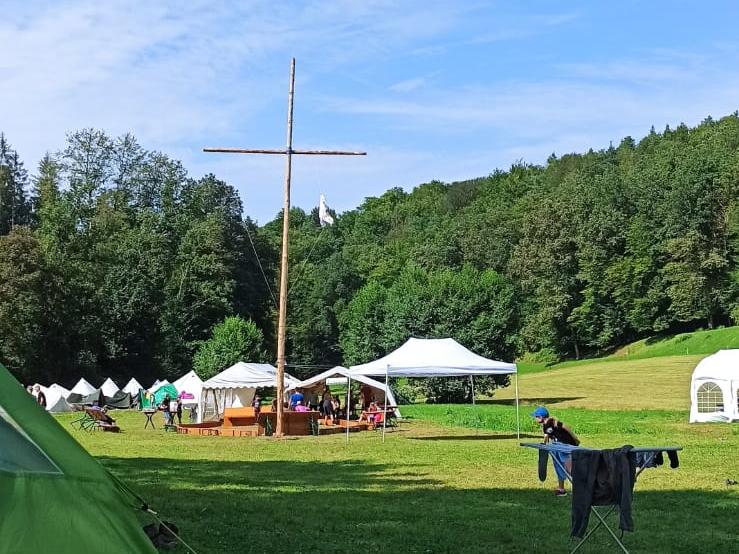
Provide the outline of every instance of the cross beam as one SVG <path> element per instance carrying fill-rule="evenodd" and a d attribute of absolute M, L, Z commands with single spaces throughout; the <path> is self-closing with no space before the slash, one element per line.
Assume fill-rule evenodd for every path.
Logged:
<path fill-rule="evenodd" d="M 287 136 L 287 145 L 285 149 L 255 149 L 222 147 L 216 148 L 204 148 L 203 152 L 216 153 L 257 154 L 280 155 L 286 156 L 286 165 L 284 197 L 282 245 L 280 281 L 280 294 L 278 324 L 277 364 L 277 419 L 275 436 L 283 436 L 284 402 L 285 339 L 286 331 L 288 254 L 289 215 L 290 203 L 290 193 L 292 166 L 292 155 L 363 156 L 367 152 L 347 151 L 315 150 L 300 150 L 292 148 L 293 112 L 295 61 L 292 57 L 291 64 L 288 103 Z"/>

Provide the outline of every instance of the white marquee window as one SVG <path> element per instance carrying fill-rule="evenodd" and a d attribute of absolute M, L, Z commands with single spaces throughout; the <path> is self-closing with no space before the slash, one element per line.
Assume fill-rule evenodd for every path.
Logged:
<path fill-rule="evenodd" d="M 709 413 L 720 412 L 724 410 L 723 395 L 722 389 L 715 382 L 706 382 L 699 386 L 697 393 L 697 397 L 698 413 Z"/>

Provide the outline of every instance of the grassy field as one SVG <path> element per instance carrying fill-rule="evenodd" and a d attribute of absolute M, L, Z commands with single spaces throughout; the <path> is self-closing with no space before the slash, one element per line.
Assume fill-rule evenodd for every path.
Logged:
<path fill-rule="evenodd" d="M 739 326 L 704 331 L 698 331 L 663 337 L 653 337 L 634 342 L 620 348 L 610 355 L 595 359 L 568 360 L 549 366 L 543 364 L 529 363 L 518 363 L 519 374 L 531 374 L 569 367 L 588 366 L 594 363 L 619 362 L 666 357 L 685 357 L 685 359 L 696 360 L 723 349 L 739 348 Z"/>
<path fill-rule="evenodd" d="M 526 373 L 519 376 L 519 395 L 523 402 L 533 404 L 544 404 L 548 406 L 581 407 L 592 409 L 621 409 L 632 410 L 673 408 L 687 411 L 690 407 L 689 388 L 692 371 L 703 355 L 672 356 L 631 360 L 600 359 L 574 365 L 556 366 L 546 371 Z M 513 399 L 516 395 L 513 386 L 495 392 L 495 400 L 500 402 Z"/>
<path fill-rule="evenodd" d="M 342 435 L 276 440 L 184 436 L 143 429 L 144 416 L 134 412 L 118 412 L 123 434 L 71 432 L 89 451 L 181 529 L 184 537 L 199 552 L 401 552 L 418 553 L 455 552 L 568 552 L 572 545 L 569 540 L 570 501 L 552 496 L 555 481 L 537 482 L 535 452 L 519 447 L 515 434 L 515 413 L 508 400 L 500 398 L 473 406 L 406 406 L 403 413 L 410 418 L 382 444 L 376 431 L 353 435 L 348 445 Z M 726 486 L 726 479 L 739 480 L 739 425 L 688 425 L 684 381 L 696 358 L 646 361 L 623 366 L 565 368 L 522 376 L 520 385 L 527 398 L 545 399 L 558 416 L 573 426 L 585 444 L 597 446 L 677 444 L 685 447 L 679 470 L 662 467 L 645 472 L 638 483 L 634 506 L 636 532 L 624 537 L 633 552 L 727 552 L 735 550 L 739 539 L 735 518 L 739 511 L 739 486 Z M 526 408 L 522 411 L 523 441 L 540 439 Z M 599 553 L 612 547 L 604 533 L 582 551 Z M 69 414 L 59 420 L 69 430 Z M 654 372 L 659 378 L 647 379 L 646 372 Z"/>

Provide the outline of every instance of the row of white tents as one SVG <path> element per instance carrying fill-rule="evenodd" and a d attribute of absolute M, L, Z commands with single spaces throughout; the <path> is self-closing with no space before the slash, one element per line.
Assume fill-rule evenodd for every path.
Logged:
<path fill-rule="evenodd" d="M 516 373 L 516 365 L 487 359 L 468 350 L 452 339 L 419 339 L 411 338 L 397 350 L 376 361 L 348 368 L 338 366 L 303 381 L 285 374 L 285 390 L 316 388 L 323 383 L 330 384 L 346 383 L 350 392 L 353 381 L 369 386 L 376 390 L 376 399 L 386 406 L 398 406 L 389 384 L 389 377 L 422 377 L 495 375 Z M 197 406 L 197 422 L 221 419 L 225 408 L 251 406 L 257 389 L 277 386 L 277 369 L 269 364 L 239 362 L 204 382 L 192 371 L 171 383 L 178 392 L 187 392 L 189 398 L 183 404 Z M 52 411 L 64 411 L 73 409 L 65 400 L 73 393 L 85 396 L 98 390 L 83 378 L 70 391 L 58 385 L 42 388 L 47 397 L 47 410 Z M 105 396 L 111 397 L 120 390 L 113 380 L 109 378 L 99 388 Z M 131 379 L 122 390 L 134 396 L 144 389 L 136 379 Z M 170 382 L 157 380 L 147 391 L 153 392 Z M 372 376 L 384 376 L 384 382 L 371 378 Z M 518 397 L 516 393 L 516 408 L 518 411 Z"/>

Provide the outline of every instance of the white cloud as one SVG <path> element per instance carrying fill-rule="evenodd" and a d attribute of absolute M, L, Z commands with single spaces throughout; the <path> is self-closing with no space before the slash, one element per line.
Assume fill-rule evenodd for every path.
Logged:
<path fill-rule="evenodd" d="M 389 90 L 396 92 L 403 93 L 407 93 L 415 90 L 424 86 L 427 82 L 426 78 L 422 77 L 417 78 L 409 79 L 398 82 L 390 86 Z"/>
<path fill-rule="evenodd" d="M 279 3 L 262 0 L 243 2 L 137 2 L 80 0 L 56 4 L 21 3 L 5 8 L 0 23 L 0 45 L 6 54 L 0 60 L 0 127 L 32 170 L 45 151 L 63 148 L 65 132 L 85 127 L 103 128 L 113 135 L 132 131 L 146 148 L 160 149 L 181 160 L 194 176 L 211 171 L 239 187 L 249 214 L 263 221 L 280 211 L 284 162 L 279 158 L 202 154 L 202 146 L 279 146 L 284 144 L 284 116 L 289 57 L 298 57 L 297 142 L 301 146 L 338 147 L 368 150 L 367 158 L 296 160 L 294 202 L 313 207 L 320 190 L 330 195 L 332 208 L 353 209 L 367 194 L 379 194 L 391 186 L 409 187 L 433 179 L 453 180 L 479 176 L 519 159 L 542 163 L 553 150 L 559 153 L 606 145 L 626 135 L 641 136 L 653 125 L 695 123 L 707 116 L 734 112 L 739 96 L 739 77 L 732 70 L 738 53 L 731 43 L 721 43 L 720 56 L 687 54 L 673 50 L 646 50 L 640 59 L 562 60 L 538 74 L 516 80 L 475 73 L 449 84 L 435 66 L 435 56 L 456 48 L 480 51 L 488 44 L 551 33 L 581 16 L 577 13 L 513 16 L 491 11 L 486 3 L 358 1 Z M 340 144 L 344 136 L 359 144 Z"/>

